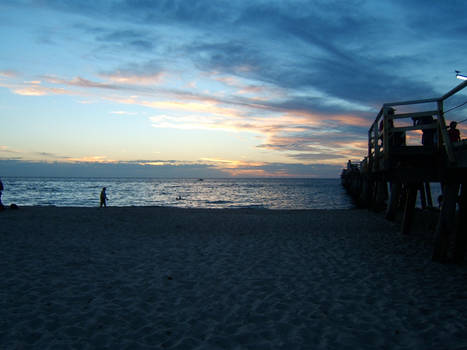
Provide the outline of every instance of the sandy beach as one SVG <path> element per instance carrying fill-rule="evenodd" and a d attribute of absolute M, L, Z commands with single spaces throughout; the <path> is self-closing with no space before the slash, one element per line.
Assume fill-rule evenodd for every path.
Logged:
<path fill-rule="evenodd" d="M 467 266 L 431 263 L 432 248 L 429 242 L 415 236 L 407 237 L 399 235 L 399 226 L 388 222 L 380 215 L 363 210 L 249 210 L 180 209 L 159 207 L 91 208 L 24 207 L 0 212 L 0 349 L 383 349 L 467 349 Z"/>

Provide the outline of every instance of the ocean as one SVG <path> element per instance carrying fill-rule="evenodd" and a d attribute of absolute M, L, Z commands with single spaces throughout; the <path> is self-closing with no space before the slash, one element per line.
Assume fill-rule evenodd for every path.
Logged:
<path fill-rule="evenodd" d="M 235 178 L 221 179 L 191 179 L 129 178 L 69 178 L 3 177 L 4 188 L 2 199 L 4 205 L 16 204 L 20 206 L 58 206 L 91 207 L 99 206 L 99 197 L 102 187 L 107 187 L 108 206 L 159 206 L 201 208 L 256 208 L 279 209 L 349 209 L 354 207 L 351 199 L 346 193 L 338 179 L 239 179 Z"/>

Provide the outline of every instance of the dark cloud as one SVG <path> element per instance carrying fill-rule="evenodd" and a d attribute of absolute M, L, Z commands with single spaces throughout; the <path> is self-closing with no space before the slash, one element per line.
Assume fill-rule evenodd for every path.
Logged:
<path fill-rule="evenodd" d="M 246 66 L 256 68 L 264 58 L 262 54 L 260 54 L 257 48 L 251 46 L 249 43 L 236 40 L 235 41 L 231 41 L 216 43 L 203 43 L 191 44 L 185 47 L 184 51 L 194 60 L 198 67 L 209 71 L 212 70 L 219 70 L 223 72 L 232 72 L 240 74 L 239 68 Z"/>
<path fill-rule="evenodd" d="M 134 91 L 148 95 L 165 94 L 178 100 L 213 101 L 220 104 L 241 107 L 242 116 L 266 117 L 280 113 L 318 115 L 324 119 L 340 114 L 357 116 L 370 124 L 382 103 L 440 96 L 439 85 L 438 76 L 453 74 L 454 69 L 467 70 L 457 58 L 465 56 L 465 30 L 467 26 L 462 14 L 467 11 L 467 3 L 463 1 L 427 2 L 422 0 L 368 1 L 254 1 L 166 0 L 84 1 L 43 0 L 39 2 L 23 2 L 23 6 L 33 6 L 81 16 L 73 16 L 75 28 L 92 37 L 95 56 L 109 48 L 121 50 L 124 55 L 113 55 L 111 66 L 96 64 L 101 78 L 129 78 L 154 76 L 165 71 L 176 71 L 180 62 L 203 72 L 250 79 L 257 86 L 265 85 L 283 93 L 280 99 L 259 100 L 226 93 L 221 96 L 182 88 L 170 90 L 156 87 L 133 87 L 131 82 L 109 83 L 79 77 L 72 80 L 56 80 L 56 83 L 84 88 Z M 368 127 L 352 125 L 341 119 L 320 120 L 319 129 L 306 124 L 306 117 L 303 123 L 264 126 L 262 130 L 269 132 L 267 141 L 258 148 L 295 152 L 290 158 L 306 161 L 335 158 L 339 156 L 324 150 L 321 155 L 315 145 L 366 140 Z M 242 121 L 238 128 L 255 129 L 253 117 L 252 122 Z M 456 95 L 447 105 L 454 106 L 465 99 Z"/>
<path fill-rule="evenodd" d="M 56 154 L 57 153 L 43 152 L 34 152 L 35 155 L 38 155 L 43 157 L 56 159 L 61 160 L 66 160 L 70 158 L 70 157 L 65 156 Z"/>
<path fill-rule="evenodd" d="M 334 178 L 339 176 L 342 167 L 337 165 L 323 164 L 303 164 L 297 163 L 293 164 L 285 163 L 270 163 L 265 165 L 257 166 L 250 166 L 242 167 L 235 170 L 242 170 L 246 171 L 255 170 L 259 170 L 264 171 L 268 174 L 276 174 L 280 176 L 284 174 L 295 177 L 309 177 Z"/>
<path fill-rule="evenodd" d="M 316 2 L 300 1 L 285 4 L 277 1 L 236 2 L 199 0 L 187 2 L 174 0 L 158 2 L 137 0 L 118 1 L 110 3 L 86 1 L 81 2 L 48 0 L 42 2 L 42 6 L 49 6 L 59 10 L 99 17 L 105 15 L 130 24 L 142 23 L 157 28 L 162 24 L 170 27 L 190 29 L 200 34 L 196 44 L 181 42 L 172 44 L 180 47 L 174 53 L 181 52 L 203 70 L 216 70 L 269 83 L 285 89 L 300 90 L 315 88 L 330 96 L 361 104 L 381 104 L 385 101 L 436 96 L 432 87 L 408 73 L 407 69 L 421 64 L 428 65 L 432 57 L 398 53 L 396 37 L 398 28 L 412 28 L 411 37 L 398 39 L 404 44 L 404 40 L 417 40 L 418 33 L 423 34 L 428 19 L 439 13 L 441 20 L 444 15 L 440 8 L 449 12 L 460 11 L 467 6 L 460 2 L 429 5 L 418 2 L 396 2 L 388 12 L 387 6 L 370 14 L 366 12 L 366 3 L 361 1 L 337 2 L 320 1 Z M 133 28 L 96 34 L 97 41 L 112 42 L 136 50 L 153 50 L 154 42 L 144 29 L 137 30 Z M 315 100 L 315 108 L 332 113 L 337 108 L 327 106 L 319 100 Z M 461 28 L 466 25 L 459 20 L 456 25 L 445 24 L 437 26 L 440 33 L 448 28 Z M 251 66 L 251 71 L 238 70 L 243 65 Z"/>
<path fill-rule="evenodd" d="M 111 70 L 101 71 L 99 75 L 106 77 L 120 77 L 124 78 L 129 77 L 141 77 L 141 78 L 153 76 L 159 74 L 163 72 L 163 63 L 156 59 L 152 59 L 144 62 L 121 64 L 116 70 Z"/>
<path fill-rule="evenodd" d="M 88 162 L 84 163 L 54 162 L 41 162 L 4 159 L 0 159 L 0 169 L 2 169 L 2 176 L 32 176 L 55 177 L 145 177 L 178 178 L 182 177 L 195 178 L 220 178 L 231 177 L 232 169 L 223 169 L 215 165 L 196 163 L 184 164 L 178 161 L 163 161 L 163 165 L 156 165 L 145 164 L 153 161 L 139 163 L 138 161 L 111 163 L 96 163 Z M 333 165 L 319 164 L 308 165 L 300 164 L 274 163 L 268 163 L 261 165 L 248 165 L 236 168 L 236 173 L 243 177 L 259 176 L 258 171 L 267 176 L 282 176 L 286 174 L 297 177 L 323 177 L 334 178 L 339 176 L 341 167 Z M 250 175 L 248 171 L 254 171 L 254 175 Z"/>
<path fill-rule="evenodd" d="M 68 162 L 43 162 L 12 160 L 0 160 L 0 166 L 3 176 L 26 176 L 67 177 L 179 177 L 226 177 L 226 173 L 216 169 L 212 166 L 204 164 L 174 164 L 168 163 L 163 165 L 155 166 L 140 164 L 133 162 L 105 163 L 79 162 L 74 163 Z"/>
<path fill-rule="evenodd" d="M 116 44 L 124 46 L 131 49 L 150 51 L 154 48 L 154 43 L 146 34 L 141 31 L 129 30 L 117 30 L 96 37 L 96 40 L 108 44 Z"/>
<path fill-rule="evenodd" d="M 332 159 L 339 159 L 346 158 L 345 156 L 336 154 L 326 153 L 318 152 L 320 153 L 301 153 L 289 155 L 290 158 L 302 161 L 315 161 L 319 160 L 320 161 Z"/>

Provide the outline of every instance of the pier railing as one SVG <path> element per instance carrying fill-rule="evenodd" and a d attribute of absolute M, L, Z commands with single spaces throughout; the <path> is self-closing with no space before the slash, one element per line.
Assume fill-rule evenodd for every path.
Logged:
<path fill-rule="evenodd" d="M 455 166 L 456 159 L 452 144 L 448 135 L 444 114 L 444 101 L 467 86 L 467 80 L 444 95 L 438 98 L 405 101 L 385 103 L 380 110 L 368 133 L 368 165 L 370 171 L 386 171 L 392 166 L 391 155 L 430 155 L 437 154 L 444 152 L 448 161 L 448 165 Z M 406 144 L 406 135 L 408 131 L 420 130 L 422 134 L 425 142 L 422 146 L 413 146 Z M 436 106 L 432 109 L 423 111 L 403 113 L 395 114 L 395 107 L 421 105 L 431 104 Z M 395 121 L 406 120 L 411 119 L 413 125 L 409 126 L 395 126 Z"/>
<path fill-rule="evenodd" d="M 467 139 L 451 142 L 445 120 L 445 113 L 466 104 L 467 101 L 445 111 L 444 107 L 446 100 L 467 86 L 466 80 L 441 97 L 435 98 L 385 103 L 379 111 L 368 132 L 368 154 L 361 162 L 349 161 L 341 176 L 342 184 L 359 205 L 378 210 L 385 210 L 387 220 L 401 219 L 401 232 L 406 235 L 410 232 L 415 210 L 417 196 L 419 192 L 422 207 L 438 214 L 438 220 L 434 237 L 433 260 L 442 262 L 451 261 L 462 262 L 467 252 Z M 433 207 L 430 183 L 435 182 L 442 184 L 442 195 L 438 197 L 439 209 Z"/>

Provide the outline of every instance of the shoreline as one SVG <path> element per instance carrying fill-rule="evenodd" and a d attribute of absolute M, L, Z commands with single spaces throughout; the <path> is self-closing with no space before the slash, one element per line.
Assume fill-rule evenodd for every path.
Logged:
<path fill-rule="evenodd" d="M 6 267 L 0 270 L 0 299 L 3 315 L 0 321 L 0 346 L 6 349 L 29 348 L 110 348 L 225 349 L 248 348 L 271 349 L 347 349 L 460 348 L 467 345 L 465 326 L 467 322 L 467 265 L 443 265 L 431 262 L 431 246 L 415 237 L 400 236 L 398 225 L 386 221 L 381 215 L 359 209 L 276 210 L 272 209 L 191 209 L 164 207 L 21 207 L 0 212 L 0 254 Z"/>

